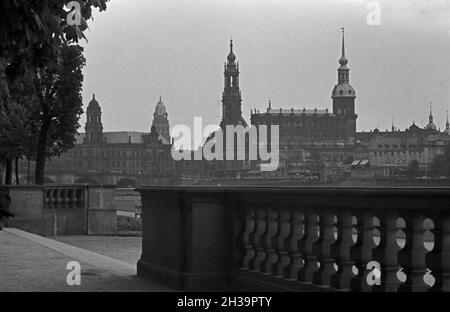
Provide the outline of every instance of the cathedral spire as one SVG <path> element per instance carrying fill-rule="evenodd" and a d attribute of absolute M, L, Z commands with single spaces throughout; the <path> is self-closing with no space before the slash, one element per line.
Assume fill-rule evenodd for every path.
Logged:
<path fill-rule="evenodd" d="M 231 38 L 230 43 L 230 49 L 225 66 L 224 75 L 224 90 L 222 94 L 222 120 L 220 124 L 222 127 L 226 125 L 236 125 L 241 124 L 246 126 L 246 123 L 242 116 L 241 104 L 242 102 L 241 92 L 239 86 L 239 66 L 236 61 L 236 57 L 233 51 L 233 41 Z"/>
<path fill-rule="evenodd" d="M 341 68 L 346 68 L 346 66 L 348 63 L 348 61 L 345 55 L 345 37 L 344 28 L 341 28 L 342 32 L 342 54 L 340 59 L 339 62 L 341 64 Z"/>
<path fill-rule="evenodd" d="M 228 57 L 227 56 L 228 61 L 230 64 L 234 64 L 234 63 L 236 59 L 236 57 L 233 52 L 233 41 L 234 40 L 230 39 L 230 51 Z"/>
<path fill-rule="evenodd" d="M 432 104 L 430 101 L 430 109 L 429 122 L 432 123 L 433 123 L 432 107 Z"/>
<path fill-rule="evenodd" d="M 430 109 L 429 122 L 425 127 L 425 129 L 430 130 L 437 130 L 437 128 L 433 121 L 432 108 L 432 104 L 430 101 Z"/>
<path fill-rule="evenodd" d="M 338 71 L 338 84 L 334 88 L 332 94 L 332 98 L 341 97 L 352 97 L 352 98 L 356 97 L 354 88 L 350 85 L 349 76 L 349 72 L 350 70 L 347 65 L 349 60 L 346 58 L 345 49 L 344 28 L 341 28 L 342 34 L 342 52 L 341 56 L 339 60 L 340 66 L 337 71 Z"/>

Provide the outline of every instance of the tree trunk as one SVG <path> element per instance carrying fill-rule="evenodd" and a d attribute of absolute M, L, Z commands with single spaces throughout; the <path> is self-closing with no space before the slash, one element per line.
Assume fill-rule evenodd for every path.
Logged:
<path fill-rule="evenodd" d="M 31 162 L 29 158 L 26 160 L 28 160 L 27 173 L 27 183 L 29 186 L 30 182 L 30 164 Z"/>
<path fill-rule="evenodd" d="M 16 185 L 19 185 L 20 184 L 19 175 L 19 159 L 17 156 L 15 159 L 15 171 Z"/>
<path fill-rule="evenodd" d="M 39 133 L 38 143 L 36 156 L 35 169 L 35 185 L 44 185 L 45 173 L 46 150 L 47 146 L 47 138 L 50 124 L 48 120 L 44 120 Z"/>
<path fill-rule="evenodd" d="M 12 159 L 8 158 L 6 161 L 6 167 L 5 180 L 5 184 L 7 185 L 11 185 L 12 183 L 12 176 L 13 172 Z"/>

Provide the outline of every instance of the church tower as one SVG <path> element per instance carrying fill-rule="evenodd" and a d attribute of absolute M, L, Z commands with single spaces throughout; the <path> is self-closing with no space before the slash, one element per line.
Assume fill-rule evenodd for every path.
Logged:
<path fill-rule="evenodd" d="M 354 138 L 356 131 L 356 122 L 357 116 L 355 113 L 355 100 L 356 96 L 355 89 L 350 85 L 349 78 L 349 72 L 350 70 L 347 65 L 348 61 L 345 55 L 345 49 L 344 30 L 342 27 L 342 55 L 339 61 L 340 65 L 338 69 L 338 84 L 334 87 L 332 92 L 333 108 L 333 112 L 337 117 L 339 122 L 337 132 L 338 137 L 343 138 Z"/>
<path fill-rule="evenodd" d="M 236 57 L 233 51 L 233 43 L 231 39 L 230 44 L 230 51 L 225 64 L 224 69 L 224 90 L 222 96 L 222 119 L 220 125 L 222 128 L 228 125 L 239 125 L 248 126 L 242 116 L 241 103 L 242 103 L 241 92 L 239 86 L 239 65 L 236 61 Z"/>
<path fill-rule="evenodd" d="M 99 104 L 95 98 L 95 94 L 93 94 L 93 97 L 89 104 L 87 108 L 87 120 L 85 126 L 85 133 L 84 144 L 100 144 L 104 142 L 103 135 L 103 128 L 101 120 L 101 109 Z"/>
<path fill-rule="evenodd" d="M 155 111 L 153 115 L 152 129 L 154 126 L 154 128 L 158 134 L 169 142 L 170 142 L 169 125 L 168 116 L 165 105 L 162 101 L 161 95 L 155 109 Z"/>

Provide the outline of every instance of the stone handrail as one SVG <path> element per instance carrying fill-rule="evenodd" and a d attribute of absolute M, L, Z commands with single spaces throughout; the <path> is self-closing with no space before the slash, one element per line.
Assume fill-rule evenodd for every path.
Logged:
<path fill-rule="evenodd" d="M 16 216 L 9 221 L 10 226 L 44 236 L 71 235 L 112 235 L 117 234 L 117 216 L 115 198 L 115 187 L 110 185 L 87 185 L 79 184 L 67 185 L 63 184 L 57 185 L 52 185 L 38 186 L 8 186 L 6 190 L 11 198 L 11 210 Z"/>
<path fill-rule="evenodd" d="M 396 188 L 390 189 L 372 188 L 230 187 L 146 187 L 138 189 L 141 193 L 143 206 L 143 253 L 138 265 L 138 275 L 156 279 L 170 286 L 190 290 L 230 289 L 235 290 L 352 291 L 450 291 L 450 188 Z"/>
<path fill-rule="evenodd" d="M 87 186 L 67 185 L 62 185 L 60 186 L 44 186 L 45 198 L 45 208 L 51 209 L 60 208 L 72 208 L 77 207 L 81 208 L 85 206 L 87 191 Z"/>

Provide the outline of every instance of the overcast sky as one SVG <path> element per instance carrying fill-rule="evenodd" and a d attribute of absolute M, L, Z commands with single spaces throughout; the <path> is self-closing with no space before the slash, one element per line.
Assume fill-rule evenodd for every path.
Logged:
<path fill-rule="evenodd" d="M 243 117 L 250 122 L 250 108 L 265 110 L 270 97 L 274 108 L 331 108 L 331 90 L 336 83 L 341 38 L 340 28 L 345 26 L 346 40 L 346 54 L 349 61 L 351 83 L 356 90 L 357 131 L 373 129 L 379 123 L 381 129 L 390 129 L 393 116 L 397 127 L 404 129 L 414 121 L 421 126 L 428 120 L 429 104 L 432 100 L 435 121 L 441 128 L 445 127 L 446 110 L 450 108 L 450 2 L 445 0 L 381 0 L 381 26 L 367 25 L 367 0 L 110 0 L 106 12 L 94 12 L 94 20 L 89 22 L 88 43 L 83 43 L 87 60 L 83 94 L 85 108 L 95 92 L 103 112 L 104 131 L 149 131 L 156 103 L 161 95 L 167 108 L 171 125 L 182 124 L 192 125 L 194 116 L 202 116 L 205 124 L 219 124 L 221 117 L 221 95 L 223 88 L 223 65 L 229 50 L 229 40 L 232 35 L 234 43 L 234 51 L 240 64 L 240 81 L 243 100 Z M 81 121 L 84 130 L 85 115 Z"/>

